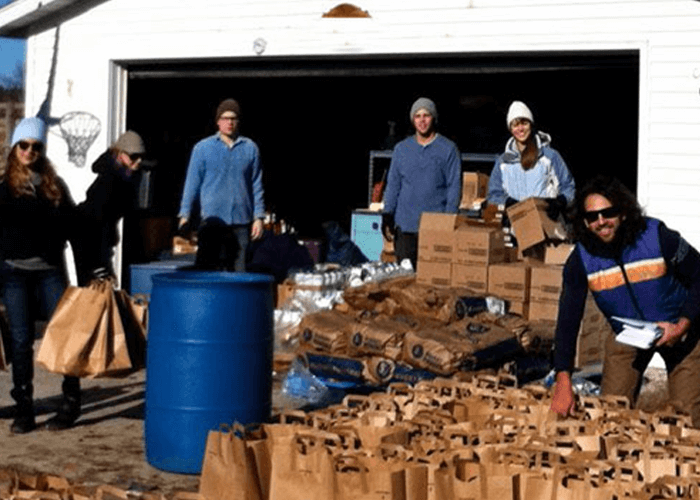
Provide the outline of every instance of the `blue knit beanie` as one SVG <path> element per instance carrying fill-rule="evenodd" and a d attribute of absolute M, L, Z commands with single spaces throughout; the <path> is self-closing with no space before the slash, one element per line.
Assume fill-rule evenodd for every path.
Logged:
<path fill-rule="evenodd" d="M 45 145 L 47 134 L 46 125 L 44 121 L 37 117 L 30 117 L 22 119 L 15 129 L 12 136 L 11 145 L 13 147 L 22 140 L 33 139 L 40 142 Z"/>

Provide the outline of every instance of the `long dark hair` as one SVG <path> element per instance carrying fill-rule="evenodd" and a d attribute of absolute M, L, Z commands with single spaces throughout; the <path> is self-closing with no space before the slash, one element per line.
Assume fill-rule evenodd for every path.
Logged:
<path fill-rule="evenodd" d="M 27 196 L 33 196 L 34 192 L 31 179 L 32 171 L 36 173 L 40 176 L 41 180 L 37 190 L 44 198 L 50 201 L 56 206 L 60 204 L 63 194 L 58 176 L 53 166 L 46 156 L 41 152 L 34 165 L 30 168 L 20 163 L 17 159 L 17 152 L 18 144 L 10 149 L 5 162 L 0 168 L 0 181 L 6 182 L 11 192 L 15 197 Z"/>
<path fill-rule="evenodd" d="M 521 164 L 524 170 L 529 170 L 536 164 L 539 154 L 539 150 L 536 135 L 537 137 L 537 132 L 534 127 L 534 123 L 530 122 L 531 132 L 525 143 L 525 147 L 521 152 Z"/>
<path fill-rule="evenodd" d="M 636 238 L 646 227 L 646 219 L 643 211 L 636 198 L 632 193 L 619 179 L 603 175 L 597 175 L 585 183 L 581 189 L 577 191 L 572 213 L 574 238 L 588 248 L 593 248 L 600 244 L 598 239 L 587 227 L 584 220 L 585 209 L 584 202 L 589 195 L 596 194 L 603 196 L 614 206 L 621 209 L 620 218 L 623 219 L 613 244 L 617 248 L 621 248 L 633 242 Z"/>

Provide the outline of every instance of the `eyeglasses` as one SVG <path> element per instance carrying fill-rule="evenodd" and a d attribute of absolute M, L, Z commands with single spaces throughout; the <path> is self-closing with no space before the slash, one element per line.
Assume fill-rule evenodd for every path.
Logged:
<path fill-rule="evenodd" d="M 143 154 L 137 153 L 135 153 L 131 154 L 127 153 L 128 157 L 130 158 L 132 162 L 136 162 L 142 160 L 143 158 Z"/>
<path fill-rule="evenodd" d="M 41 153 L 43 150 L 43 144 L 39 142 L 20 141 L 19 140 L 18 145 L 21 150 L 26 151 L 31 148 L 32 151 L 37 153 Z"/>
<path fill-rule="evenodd" d="M 612 206 L 607 208 L 595 211 L 588 211 L 584 212 L 583 216 L 587 222 L 591 223 L 597 221 L 600 215 L 605 219 L 613 218 L 619 216 L 622 210 L 618 207 Z"/>

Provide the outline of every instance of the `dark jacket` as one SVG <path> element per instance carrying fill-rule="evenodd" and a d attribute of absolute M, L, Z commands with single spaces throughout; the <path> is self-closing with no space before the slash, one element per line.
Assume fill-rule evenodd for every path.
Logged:
<path fill-rule="evenodd" d="M 112 249 L 119 241 L 117 226 L 118 220 L 135 208 L 138 192 L 139 175 L 118 164 L 108 149 L 92 164 L 92 170 L 99 175 L 87 190 L 86 199 L 77 206 L 79 219 L 85 229 L 85 233 L 78 260 L 79 274 L 88 273 L 100 267 L 104 267 L 111 270 L 111 259 Z"/>
<path fill-rule="evenodd" d="M 59 184 L 63 194 L 60 204 L 56 206 L 39 192 L 34 196 L 26 196 L 14 197 L 6 182 L 0 182 L 0 259 L 7 260 L 39 257 L 49 264 L 59 267 L 63 265 L 63 253 L 72 225 L 75 206 L 65 183 L 59 178 Z"/>

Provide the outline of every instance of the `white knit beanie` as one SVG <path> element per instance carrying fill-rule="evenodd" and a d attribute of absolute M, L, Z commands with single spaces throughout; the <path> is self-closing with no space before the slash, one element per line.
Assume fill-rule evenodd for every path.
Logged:
<path fill-rule="evenodd" d="M 510 106 L 508 110 L 506 122 L 508 129 L 512 121 L 518 118 L 524 118 L 529 120 L 534 125 L 534 119 L 531 110 L 523 102 L 519 101 L 513 101 Z"/>

